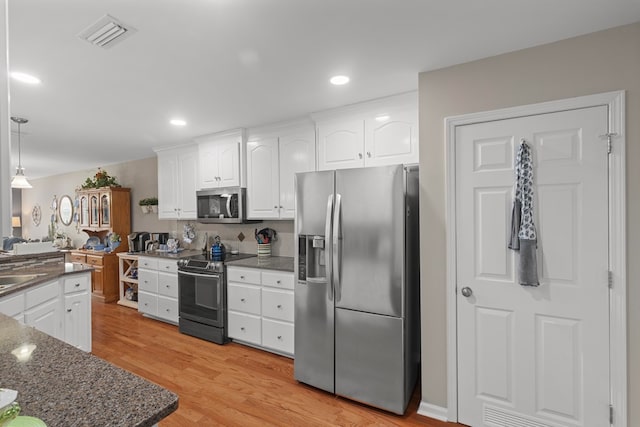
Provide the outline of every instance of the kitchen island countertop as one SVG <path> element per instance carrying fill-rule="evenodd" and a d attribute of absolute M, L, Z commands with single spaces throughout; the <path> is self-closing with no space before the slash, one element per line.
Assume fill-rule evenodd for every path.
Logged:
<path fill-rule="evenodd" d="M 28 326 L 22 325 L 14 319 L 0 314 L 0 386 L 18 391 L 17 401 L 22 408 L 21 415 L 32 416 L 42 419 L 48 426 L 141 426 L 152 426 L 176 410 L 178 406 L 178 396 L 170 391 Z M 22 361 L 18 359 L 21 349 L 28 349 L 27 345 L 34 346 L 30 356 Z"/>
<path fill-rule="evenodd" d="M 238 267 L 244 267 L 265 269 L 294 272 L 294 258 L 292 257 L 268 256 L 270 257 L 252 257 L 234 261 L 227 261 L 227 266 Z"/>

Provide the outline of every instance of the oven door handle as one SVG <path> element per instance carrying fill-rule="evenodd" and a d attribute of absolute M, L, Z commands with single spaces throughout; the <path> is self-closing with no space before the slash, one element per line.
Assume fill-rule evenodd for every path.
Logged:
<path fill-rule="evenodd" d="M 200 273 L 195 273 L 183 271 L 178 270 L 178 275 L 182 275 L 199 277 L 210 278 L 220 278 L 221 274 L 219 273 L 204 274 Z"/>

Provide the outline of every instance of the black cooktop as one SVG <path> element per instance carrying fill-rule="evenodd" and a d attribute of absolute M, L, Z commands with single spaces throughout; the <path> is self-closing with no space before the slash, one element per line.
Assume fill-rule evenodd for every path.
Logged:
<path fill-rule="evenodd" d="M 246 254 L 240 253 L 238 254 L 226 254 L 220 259 L 213 259 L 210 254 L 195 255 L 187 258 L 184 258 L 178 261 L 178 269 L 183 271 L 204 272 L 222 272 L 224 268 L 224 263 L 228 261 L 234 261 L 254 257 L 257 255 L 253 254 Z"/>

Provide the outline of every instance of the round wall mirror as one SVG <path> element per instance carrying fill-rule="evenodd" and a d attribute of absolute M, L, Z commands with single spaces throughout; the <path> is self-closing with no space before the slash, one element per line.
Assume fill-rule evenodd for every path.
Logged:
<path fill-rule="evenodd" d="M 65 195 L 60 198 L 58 203 L 59 215 L 60 219 L 63 224 L 67 226 L 71 224 L 73 217 L 73 204 L 72 200 L 69 195 Z"/>

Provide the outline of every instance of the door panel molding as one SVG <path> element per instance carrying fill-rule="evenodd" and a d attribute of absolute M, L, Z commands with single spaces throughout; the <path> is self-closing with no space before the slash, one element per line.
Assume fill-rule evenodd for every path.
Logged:
<path fill-rule="evenodd" d="M 612 150 L 608 160 L 609 214 L 609 266 L 612 278 L 612 286 L 609 293 L 610 299 L 609 329 L 610 339 L 609 358 L 611 403 L 614 409 L 614 427 L 628 427 L 627 390 L 627 319 L 626 234 L 626 208 L 625 157 L 626 153 L 625 118 L 625 91 L 614 91 L 605 93 L 463 115 L 445 118 L 447 169 L 446 183 L 447 257 L 446 273 L 447 291 L 447 415 L 448 421 L 458 421 L 457 350 L 456 261 L 456 127 L 466 125 L 491 121 L 509 119 L 600 106 L 606 106 L 608 110 L 608 128 L 610 133 L 615 134 L 611 139 Z"/>

